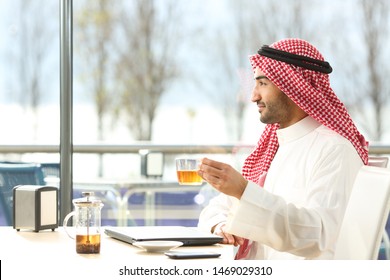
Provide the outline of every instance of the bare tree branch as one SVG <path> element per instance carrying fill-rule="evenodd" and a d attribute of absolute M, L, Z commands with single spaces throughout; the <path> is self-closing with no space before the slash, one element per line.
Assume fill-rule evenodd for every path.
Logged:
<path fill-rule="evenodd" d="M 157 7 L 157 3 L 153 0 L 136 0 L 131 10 L 129 9 L 124 10 L 120 19 L 123 32 L 122 42 L 123 48 L 121 48 L 116 73 L 118 90 L 122 96 L 120 105 L 126 116 L 128 128 L 133 132 L 135 139 L 140 140 L 151 140 L 152 126 L 155 116 L 156 110 L 162 97 L 170 83 L 178 77 L 179 72 L 175 54 L 176 50 L 179 46 L 181 37 L 180 32 L 180 14 L 178 2 L 166 2 L 163 10 Z"/>
<path fill-rule="evenodd" d="M 37 133 L 38 125 L 37 119 L 38 109 L 43 99 L 46 87 L 46 79 L 52 79 L 49 75 L 54 72 L 46 70 L 50 68 L 48 54 L 56 39 L 56 26 L 47 23 L 48 17 L 56 6 L 43 4 L 42 1 L 17 1 L 14 6 L 19 10 L 17 19 L 15 22 L 15 30 L 13 47 L 8 49 L 9 69 L 11 94 L 18 97 L 20 104 L 24 104 L 25 108 L 31 109 L 34 117 L 33 123 L 35 135 Z M 35 16 L 35 14 L 40 14 L 40 16 Z"/>
<path fill-rule="evenodd" d="M 105 133 L 104 122 L 104 117 L 110 113 L 112 109 L 112 98 L 113 89 L 110 85 L 110 80 L 113 79 L 111 70 L 113 67 L 113 56 L 112 52 L 113 36 L 113 31 L 115 27 L 116 20 L 115 10 L 112 4 L 114 2 L 107 0 L 87 0 L 79 11 L 75 18 L 76 28 L 75 27 L 76 40 L 75 49 L 80 55 L 80 59 L 84 60 L 79 68 L 81 71 L 80 76 L 93 99 L 98 119 L 98 140 L 104 140 Z"/>

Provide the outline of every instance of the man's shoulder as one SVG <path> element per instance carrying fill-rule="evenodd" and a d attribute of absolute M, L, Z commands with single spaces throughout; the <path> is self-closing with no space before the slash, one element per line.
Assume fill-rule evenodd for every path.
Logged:
<path fill-rule="evenodd" d="M 345 145 L 352 146 L 352 145 L 349 140 L 348 140 L 344 137 L 335 131 L 323 125 L 321 125 L 315 130 L 318 135 L 317 141 L 322 142 L 325 144 L 330 145 Z"/>
<path fill-rule="evenodd" d="M 351 164 L 354 160 L 358 165 L 362 162 L 356 150 L 350 141 L 336 132 L 322 125 L 316 129 L 317 134 L 313 143 L 312 150 L 318 152 L 311 154 L 321 160 L 327 159 L 331 161 L 338 161 L 341 163 L 347 161 Z"/>

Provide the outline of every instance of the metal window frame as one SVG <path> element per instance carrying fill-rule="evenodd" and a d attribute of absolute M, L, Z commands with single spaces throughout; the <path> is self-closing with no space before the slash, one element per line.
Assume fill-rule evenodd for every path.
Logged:
<path fill-rule="evenodd" d="M 71 212 L 72 208 L 72 169 L 73 147 L 73 114 L 72 116 L 73 108 L 73 0 L 60 0 L 60 221 L 62 221 L 67 213 Z"/>

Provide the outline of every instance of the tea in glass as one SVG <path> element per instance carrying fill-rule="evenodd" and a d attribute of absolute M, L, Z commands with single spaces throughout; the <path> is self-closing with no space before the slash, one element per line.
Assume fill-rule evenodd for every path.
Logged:
<path fill-rule="evenodd" d="M 198 174 L 198 172 L 200 164 L 200 159 L 176 159 L 176 168 L 178 181 L 180 185 L 201 185 L 203 181 L 203 180 Z"/>
<path fill-rule="evenodd" d="M 76 252 L 80 254 L 91 254 L 100 253 L 100 234 L 93 234 L 91 235 L 76 235 Z"/>

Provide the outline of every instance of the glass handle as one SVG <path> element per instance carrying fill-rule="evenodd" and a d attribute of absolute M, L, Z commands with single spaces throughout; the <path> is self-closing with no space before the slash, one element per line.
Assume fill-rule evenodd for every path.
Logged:
<path fill-rule="evenodd" d="M 75 215 L 75 211 L 73 211 L 66 215 L 66 217 L 64 219 L 63 223 L 63 227 L 65 231 L 70 238 L 75 239 L 75 236 L 71 235 L 68 231 L 68 227 L 67 226 L 69 219 Z"/>

